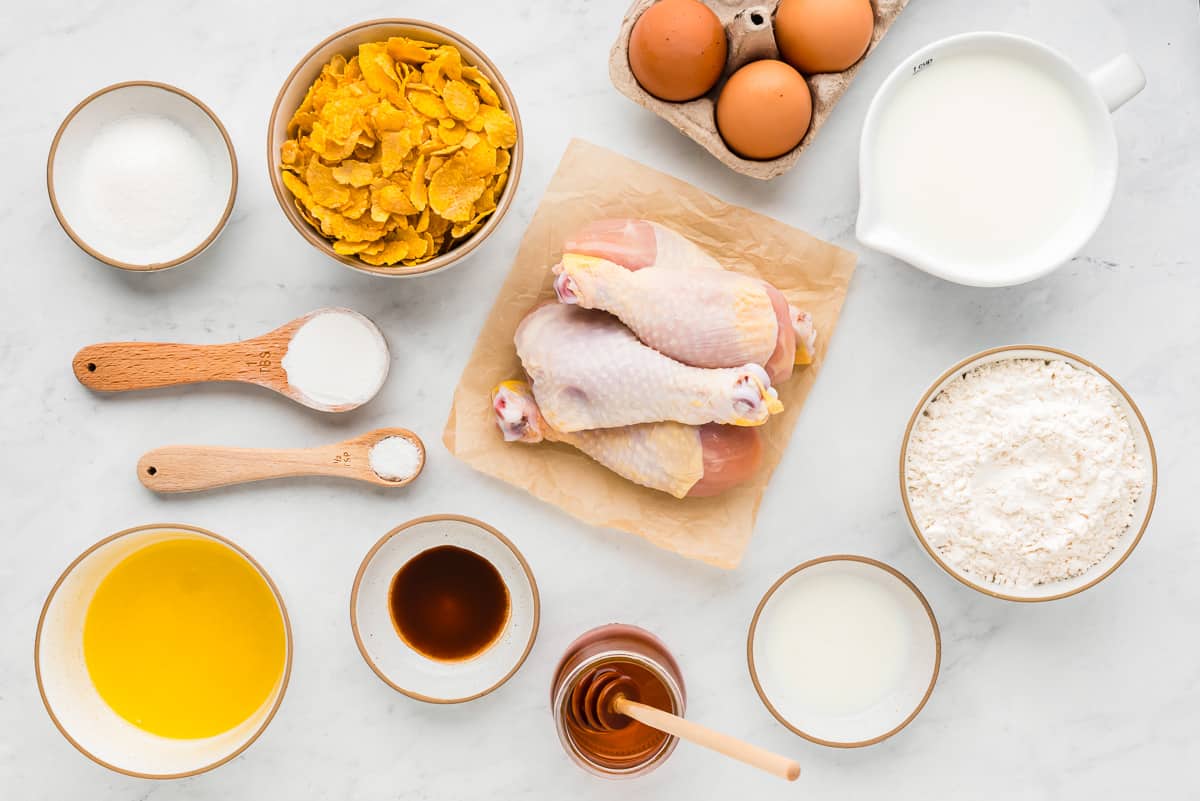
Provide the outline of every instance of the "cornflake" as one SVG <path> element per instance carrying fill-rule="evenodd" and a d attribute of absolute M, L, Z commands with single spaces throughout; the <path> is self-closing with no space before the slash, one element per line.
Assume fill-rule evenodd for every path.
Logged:
<path fill-rule="evenodd" d="M 517 126 L 486 77 L 475 67 L 465 64 L 457 47 L 395 36 L 384 42 L 364 43 L 350 60 L 338 55 L 325 65 L 291 119 L 279 155 L 283 181 L 305 220 L 333 243 L 334 251 L 376 266 L 414 266 L 440 255 L 471 234 L 494 211 L 507 179 Z"/>

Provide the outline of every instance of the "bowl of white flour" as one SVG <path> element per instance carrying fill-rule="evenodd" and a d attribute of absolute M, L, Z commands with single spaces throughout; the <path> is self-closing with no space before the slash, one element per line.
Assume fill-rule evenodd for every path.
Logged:
<path fill-rule="evenodd" d="M 935 562 L 962 583 L 988 595 L 1012 601 L 1048 601 L 1073 595 L 1095 585 L 1122 564 L 1143 536 L 1152 513 L 1157 490 L 1157 464 L 1152 438 L 1142 415 L 1127 392 L 1105 372 L 1079 356 L 1049 347 L 1023 345 L 992 349 L 963 360 L 944 373 L 922 396 L 906 428 L 900 458 L 901 499 L 916 537 Z"/>

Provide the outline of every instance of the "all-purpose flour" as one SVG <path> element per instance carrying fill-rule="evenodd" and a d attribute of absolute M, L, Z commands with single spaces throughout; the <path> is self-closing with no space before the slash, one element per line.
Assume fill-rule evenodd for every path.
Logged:
<path fill-rule="evenodd" d="M 913 427 L 907 452 L 906 477 L 911 510 L 926 539 L 946 561 L 980 579 L 1005 586 L 1031 586 L 1077 576 L 1112 552 L 1129 527 L 1135 502 L 1143 491 L 1146 471 L 1128 420 L 1106 380 L 1061 360 L 1011 359 L 985 364 L 946 384 Z"/>
<path fill-rule="evenodd" d="M 380 331 L 369 319 L 351 310 L 333 308 L 320 311 L 303 323 L 293 335 L 281 363 L 289 384 L 311 400 L 332 407 L 363 404 L 373 398 L 381 388 L 388 374 L 390 359 L 388 347 Z"/>

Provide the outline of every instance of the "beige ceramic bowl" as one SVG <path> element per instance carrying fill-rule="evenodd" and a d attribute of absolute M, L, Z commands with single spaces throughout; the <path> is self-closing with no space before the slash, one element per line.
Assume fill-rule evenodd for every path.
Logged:
<path fill-rule="evenodd" d="M 226 763 L 248 748 L 264 731 L 279 708 L 289 680 L 293 650 L 292 632 L 282 597 L 268 574 L 253 558 L 234 543 L 205 529 L 181 524 L 151 524 L 125 530 L 104 539 L 87 549 L 67 567 L 48 595 L 39 620 L 35 640 L 35 669 L 40 695 L 53 722 L 67 740 L 91 760 L 122 774 L 143 778 L 168 779 L 197 775 Z M 273 691 L 257 711 L 237 727 L 216 736 L 198 739 L 163 738 L 138 728 L 115 713 L 96 692 L 83 659 L 83 627 L 88 606 L 99 584 L 122 559 L 153 543 L 182 538 L 214 540 L 239 555 L 259 573 L 275 597 L 284 626 L 286 657 L 284 669 Z"/>
<path fill-rule="evenodd" d="M 53 140 L 47 162 L 47 188 L 54 213 L 64 231 L 84 252 L 111 266 L 130 271 L 149 272 L 174 267 L 198 255 L 216 240 L 229 218 L 234 205 L 238 180 L 236 155 L 229 134 L 214 112 L 197 98 L 175 86 L 149 81 L 132 81 L 108 86 L 91 94 L 74 107 L 61 124 Z M 106 126 L 133 115 L 168 120 L 191 135 L 209 165 L 201 192 L 185 199 L 192 216 L 182 228 L 161 241 L 126 241 L 113 238 L 111 225 L 102 217 L 90 213 L 88 177 L 83 165 L 86 148 Z"/>
<path fill-rule="evenodd" d="M 362 23 L 340 30 L 318 44 L 303 57 L 285 80 L 272 108 L 267 135 L 267 163 L 274 193 L 285 215 L 301 236 L 327 256 L 355 270 L 388 277 L 407 277 L 430 274 L 460 263 L 494 232 L 510 207 L 517 190 L 523 161 L 524 137 L 521 119 L 512 91 L 493 62 L 473 44 L 453 31 L 432 23 L 409 19 L 382 19 Z M 403 36 L 453 45 L 459 49 L 465 61 L 475 66 L 490 80 L 504 107 L 513 117 L 517 132 L 517 142 L 513 149 L 508 179 L 493 214 L 472 234 L 441 255 L 414 267 L 390 267 L 370 265 L 354 257 L 335 253 L 331 242 L 314 229 L 297 211 L 292 193 L 284 186 L 278 167 L 280 148 L 286 137 L 287 124 L 313 82 L 333 56 L 340 54 L 348 58 L 356 54 L 360 44 L 385 40 L 392 36 Z"/>
<path fill-rule="evenodd" d="M 785 573 L 767 590 L 754 613 L 747 638 L 747 659 L 753 684 L 764 705 L 779 722 L 794 733 L 816 744 L 840 748 L 855 748 L 876 744 L 898 733 L 916 718 L 931 696 L 939 674 L 941 657 L 941 636 L 937 620 L 926 598 L 906 576 L 885 563 L 858 555 L 832 555 L 804 562 Z M 903 666 L 896 672 L 876 703 L 852 713 L 835 714 L 799 699 L 789 686 L 794 679 L 762 656 L 773 634 L 777 637 L 787 624 L 777 615 L 781 603 L 791 592 L 802 591 L 805 583 L 833 576 L 845 577 L 865 583 L 889 599 L 902 628 L 907 632 L 909 645 Z M 758 639 L 763 632 L 765 642 Z"/>
<path fill-rule="evenodd" d="M 476 519 L 457 515 L 431 515 L 406 522 L 384 535 L 363 558 L 352 587 L 350 609 L 352 631 L 361 655 L 378 677 L 395 690 L 416 700 L 440 704 L 463 703 L 491 693 L 510 679 L 525 662 L 536 639 L 540 618 L 540 599 L 534 575 L 518 548 L 496 529 Z M 466 549 L 486 559 L 500 574 L 509 593 L 510 611 L 499 637 L 476 656 L 461 661 L 442 661 L 429 658 L 410 647 L 399 635 L 391 615 L 389 598 L 392 580 L 405 564 L 424 551 L 447 545 Z"/>
<path fill-rule="evenodd" d="M 1060 599 L 1079 593 L 1097 584 L 1116 570 L 1128 557 L 1140 541 L 1148 525 L 1156 499 L 1158 474 L 1155 447 L 1145 420 L 1131 397 L 1115 379 L 1088 360 L 1069 352 L 1050 347 L 1034 345 L 1014 345 L 987 350 L 964 359 L 944 372 L 921 397 L 906 427 L 899 462 L 900 493 L 910 525 L 920 544 L 934 561 L 955 579 L 973 589 L 996 598 L 1019 602 L 1036 602 Z M 1119 404 L 1129 421 L 1137 450 L 1148 469 L 1147 484 L 1134 507 L 1133 520 L 1121 543 L 1101 561 L 1077 577 L 1027 588 L 1004 587 L 981 581 L 944 560 L 923 534 L 911 508 L 906 477 L 907 452 L 912 431 L 920 416 L 950 380 L 983 364 L 1010 359 L 1030 359 L 1060 360 L 1099 376 L 1110 385 Z"/>

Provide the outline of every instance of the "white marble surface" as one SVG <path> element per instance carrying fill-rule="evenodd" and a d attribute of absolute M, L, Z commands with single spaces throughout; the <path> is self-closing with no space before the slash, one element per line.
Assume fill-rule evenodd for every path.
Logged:
<path fill-rule="evenodd" d="M 6 7 L 0 27 L 3 289 L 0 293 L 1 500 L 8 525 L 0 539 L 0 797 L 7 799 L 466 799 L 929 798 L 1048 799 L 1197 797 L 1200 750 L 1200 545 L 1194 535 L 1198 463 L 1197 192 L 1200 185 L 1200 24 L 1190 0 L 913 0 L 795 171 L 768 185 L 737 177 L 609 86 L 605 63 L 625 2 L 576 0 L 362 3 L 108 2 L 52 0 Z M 872 92 L 901 56 L 942 35 L 986 27 L 1029 33 L 1063 49 L 1086 69 L 1127 48 L 1148 72 L 1149 88 L 1116 116 L 1123 169 L 1109 220 L 1077 260 L 1048 279 L 1010 290 L 974 290 L 946 284 L 889 259 L 864 252 L 827 363 L 762 508 L 757 534 L 740 569 L 726 574 L 655 550 L 632 537 L 586 527 L 455 462 L 439 442 L 453 386 L 525 226 L 569 136 L 585 137 L 853 249 L 857 133 Z M 506 72 L 518 96 L 530 147 L 515 209 L 470 266 L 422 281 L 390 282 L 349 273 L 320 256 L 289 228 L 269 191 L 263 143 L 268 112 L 282 78 L 305 50 L 333 30 L 363 19 L 404 14 L 436 20 L 473 38 Z M 1091 357 L 1119 378 L 1141 405 L 1157 438 L 1162 478 L 1158 509 L 1144 542 L 1117 575 L 1080 597 L 1047 605 L 1014 605 L 982 597 L 948 579 L 913 543 L 897 498 L 896 461 L 901 430 L 919 393 L 946 365 L 979 348 L 1018 341 L 1057 345 Z M 80 756 L 52 727 L 37 696 L 32 669 L 32 634 L 45 593 L 64 565 L 94 540 L 129 525 L 164 520 L 191 522 L 233 536 L 271 569 L 291 608 L 297 648 L 291 687 L 275 723 L 245 755 L 211 774 L 157 784 L 112 774 Z M 760 706 L 746 672 L 743 636 L 757 599 L 776 576 L 800 560 L 832 552 L 856 552 L 884 559 L 907 573 L 929 597 L 945 633 L 942 675 L 928 707 L 909 729 L 882 745 L 855 751 L 828 750 L 791 736 Z M 225 235 L 196 262 L 162 275 L 126 275 L 89 260 L 58 228 L 44 194 L 44 157 L 56 125 L 78 99 L 102 85 L 135 77 L 178 83 L 211 104 L 227 123 L 238 150 L 243 177 L 235 213 Z M 348 625 L 348 595 L 357 563 L 376 537 L 410 517 L 449 510 L 484 517 L 520 543 L 541 583 L 544 621 L 530 660 L 510 683 L 484 700 L 447 709 L 409 701 L 376 680 L 356 651 Z M 685 746 L 653 776 L 625 785 L 594 780 L 569 764 L 556 743 L 546 702 L 552 664 L 574 634 L 611 619 L 642 624 L 666 638 L 685 667 L 693 717 L 798 757 L 807 772 L 793 787 Z M 215 341 L 252 336 L 318 305 L 350 305 L 379 321 L 395 348 L 392 379 L 374 404 L 334 420 L 249 388 L 218 387 L 101 398 L 84 391 L 70 375 L 71 354 L 87 342 L 125 338 Z M 399 494 L 328 482 L 265 484 L 187 497 L 155 497 L 137 483 L 132 468 L 142 450 L 177 441 L 297 447 L 392 423 L 415 428 L 431 447 L 423 479 Z"/>

